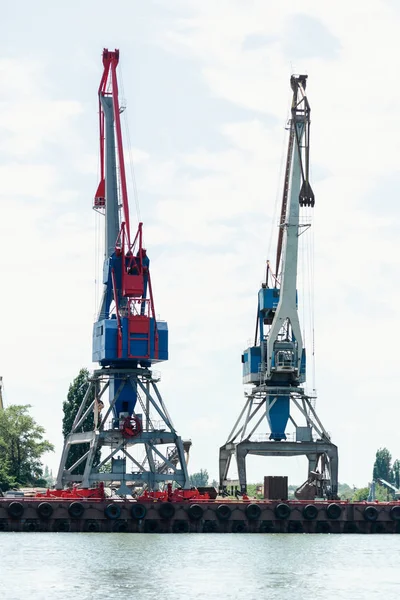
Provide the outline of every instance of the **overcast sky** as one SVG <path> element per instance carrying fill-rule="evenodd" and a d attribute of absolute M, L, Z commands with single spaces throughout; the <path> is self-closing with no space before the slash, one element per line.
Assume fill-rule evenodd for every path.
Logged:
<path fill-rule="evenodd" d="M 399 277 L 399 56 L 400 5 L 394 0 L 368 0 L 360 2 L 300 0 L 275 3 L 262 0 L 186 0 L 30 2 L 8 3 L 2 14 L 0 142 L 0 272 L 2 276 L 0 363 L 7 403 L 29 403 L 57 450 L 46 462 L 56 470 L 62 446 L 62 404 L 70 383 L 83 365 L 91 369 L 91 333 L 95 307 L 95 215 L 90 207 L 98 183 L 97 90 L 102 71 L 102 47 L 120 48 L 123 88 L 140 208 L 151 263 L 157 313 L 170 324 L 170 360 L 162 366 L 161 391 L 181 436 L 193 439 L 190 471 L 207 468 L 212 478 L 218 476 L 218 447 L 223 444 L 243 405 L 240 356 L 254 332 L 257 294 L 267 258 L 275 257 L 270 235 L 275 204 L 281 193 L 280 173 L 291 92 L 289 82 L 291 72 L 309 74 L 308 95 L 312 110 L 311 143 L 312 181 L 316 199 L 313 221 L 315 256 L 315 313 L 317 410 L 340 452 L 339 480 L 359 486 L 369 481 L 376 448 L 386 446 L 400 459 L 398 360 L 400 282 Z M 307 476 L 305 460 L 249 459 L 249 480 L 256 481 L 268 474 L 288 474 L 291 482 L 301 484 Z M 133 228 L 138 218 L 130 184 Z"/>

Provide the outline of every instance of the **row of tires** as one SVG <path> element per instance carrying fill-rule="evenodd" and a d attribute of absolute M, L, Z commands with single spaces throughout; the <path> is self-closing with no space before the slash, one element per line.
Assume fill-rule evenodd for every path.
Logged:
<path fill-rule="evenodd" d="M 325 512 L 325 517 L 330 520 L 336 520 L 340 518 L 342 513 L 342 505 L 332 503 L 325 507 L 319 508 L 313 504 L 307 504 L 301 510 L 303 518 L 309 521 L 315 520 L 321 510 Z M 175 515 L 176 509 L 174 503 L 165 502 L 157 505 L 160 518 L 167 520 L 172 519 Z M 25 508 L 23 503 L 15 501 L 10 503 L 7 508 L 8 516 L 13 519 L 19 519 L 23 516 Z M 85 505 L 78 500 L 68 505 L 68 514 L 73 519 L 79 519 L 83 517 L 85 510 Z M 279 520 L 288 520 L 293 509 L 287 504 L 282 502 L 277 504 L 274 508 L 275 517 Z M 36 510 L 39 517 L 46 520 L 52 517 L 54 508 L 50 502 L 40 502 Z M 245 509 L 246 518 L 250 521 L 260 520 L 262 510 L 259 504 L 248 504 Z M 121 516 L 121 506 L 116 503 L 109 503 L 104 510 L 105 516 L 111 520 L 118 520 Z M 135 503 L 131 505 L 130 514 L 134 520 L 143 520 L 147 513 L 147 507 L 143 504 Z M 204 514 L 204 507 L 199 504 L 191 504 L 187 511 L 189 518 L 194 521 L 202 520 Z M 230 519 L 232 514 L 232 507 L 228 504 L 219 504 L 216 509 L 216 515 L 219 520 L 226 521 Z M 376 506 L 368 505 L 363 510 L 363 516 L 364 520 L 372 522 L 378 519 L 380 511 Z M 391 507 L 389 515 L 393 521 L 400 521 L 400 505 Z"/>
<path fill-rule="evenodd" d="M 154 519 L 146 519 L 140 527 L 132 527 L 131 522 L 124 520 L 107 521 L 90 519 L 83 522 L 82 531 L 87 532 L 100 532 L 111 531 L 117 533 L 139 532 L 148 533 L 163 533 L 171 531 L 175 533 L 187 533 L 191 531 L 207 533 L 229 532 L 234 533 L 244 533 L 248 532 L 257 533 L 312 533 L 400 533 L 400 523 L 381 522 L 363 523 L 364 527 L 360 527 L 360 522 L 351 521 L 342 523 L 329 521 L 318 521 L 305 527 L 305 521 L 288 521 L 277 526 L 277 521 L 261 521 L 259 525 L 255 523 L 251 526 L 244 520 L 236 520 L 222 524 L 216 520 L 206 520 L 199 524 L 200 528 L 186 520 L 174 520 L 165 527 L 165 521 Z M 82 530 L 73 525 L 73 521 L 66 519 L 56 519 L 50 527 L 53 532 L 65 532 Z M 40 519 L 27 519 L 22 525 L 22 530 L 27 532 L 48 531 L 48 527 Z M 6 519 L 0 520 L 0 531 L 7 531 L 13 528 Z"/>

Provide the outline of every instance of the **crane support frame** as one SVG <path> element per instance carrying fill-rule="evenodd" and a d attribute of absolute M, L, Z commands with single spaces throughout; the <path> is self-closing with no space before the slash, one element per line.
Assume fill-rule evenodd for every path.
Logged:
<path fill-rule="evenodd" d="M 93 487 L 100 482 L 106 482 L 118 485 L 117 494 L 122 495 L 131 494 L 135 487 L 145 487 L 150 490 L 158 489 L 160 485 L 169 482 L 174 482 L 181 487 L 187 487 L 188 477 L 187 464 L 191 441 L 183 441 L 178 435 L 158 389 L 159 377 L 150 370 L 132 369 L 115 370 L 110 372 L 100 369 L 94 372 L 73 424 L 70 434 L 66 438 L 55 487 L 60 490 L 71 483 L 78 484 L 83 488 Z M 135 414 L 137 429 L 129 428 L 131 417 L 127 416 L 117 429 L 112 418 L 112 408 L 126 388 L 139 389 L 139 402 L 142 412 Z M 110 386 L 110 376 L 116 377 L 120 383 L 105 414 L 101 413 L 102 398 Z M 87 450 L 74 464 L 69 465 L 70 448 L 75 444 L 84 444 Z M 90 431 L 82 431 L 81 427 L 88 414 L 94 411 L 95 417 L 95 428 Z M 99 448 L 103 450 L 101 463 L 94 468 L 94 459 Z M 138 449 L 146 457 L 140 461 L 132 455 L 132 448 Z M 126 472 L 126 458 L 138 468 L 130 473 Z M 111 462 L 111 470 L 102 473 L 101 468 Z M 79 474 L 75 471 L 83 462 L 85 466 L 83 473 Z M 95 401 L 90 399 L 95 393 Z"/>

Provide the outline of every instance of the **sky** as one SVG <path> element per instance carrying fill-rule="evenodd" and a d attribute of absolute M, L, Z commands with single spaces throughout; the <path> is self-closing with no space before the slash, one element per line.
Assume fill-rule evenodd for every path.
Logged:
<path fill-rule="evenodd" d="M 120 48 L 120 79 L 129 133 L 127 159 L 133 164 L 146 245 L 149 252 L 157 315 L 169 322 L 170 360 L 161 366 L 161 391 L 179 433 L 193 442 L 189 470 L 208 469 L 211 478 L 218 478 L 218 454 L 244 403 L 240 356 L 254 332 L 258 288 L 264 276 L 266 258 L 273 260 L 277 220 L 276 207 L 282 188 L 282 164 L 291 92 L 289 82 L 291 73 L 306 73 L 311 115 L 311 179 L 316 199 L 308 245 L 314 248 L 314 303 L 317 412 L 339 449 L 339 480 L 359 487 L 369 482 L 376 449 L 387 445 L 394 458 L 400 458 L 398 364 L 400 280 L 399 275 L 399 137 L 398 94 L 400 6 L 394 0 L 324 3 L 314 0 L 269 3 L 262 0 L 131 0 L 59 3 L 23 0 L 8 4 L 2 16 L 0 127 L 0 232 L 1 314 L 0 373 L 3 377 L 6 403 L 31 404 L 34 417 L 44 426 L 57 451 L 44 459 L 56 471 L 62 447 L 62 404 L 72 380 L 83 366 L 91 368 L 91 331 L 96 308 L 96 275 L 99 259 L 96 216 L 91 207 L 98 180 L 97 90 L 102 71 L 102 48 Z M 249 458 L 248 481 L 260 481 L 264 475 L 288 475 L 290 483 L 301 484 L 306 478 L 305 459 Z M 137 222 L 132 179 L 128 179 L 133 228 Z"/>

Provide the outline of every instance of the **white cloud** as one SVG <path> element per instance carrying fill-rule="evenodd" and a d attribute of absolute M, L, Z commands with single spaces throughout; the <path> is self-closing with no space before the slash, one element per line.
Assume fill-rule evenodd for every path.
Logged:
<path fill-rule="evenodd" d="M 397 110 L 399 55 L 395 48 L 400 16 L 382 0 L 327 5 L 313 0 L 272 5 L 263 1 L 172 1 L 163 4 L 178 11 L 175 23 L 169 19 L 148 42 L 166 64 L 170 56 L 187 61 L 201 77 L 204 95 L 246 110 L 229 124 L 219 116 L 214 135 L 224 141 L 223 149 L 212 136 L 200 146 L 191 142 L 192 130 L 176 132 L 186 137 L 188 152 L 160 154 L 135 129 L 130 155 L 135 168 L 141 208 L 149 214 L 144 231 L 152 265 L 156 310 L 169 321 L 171 350 L 160 387 L 175 422 L 184 438 L 192 437 L 191 470 L 207 467 L 212 477 L 217 477 L 219 447 L 224 441 L 243 404 L 240 354 L 254 331 L 257 289 L 265 270 L 271 227 L 276 225 L 275 206 L 281 195 L 280 167 L 283 157 L 284 126 L 290 104 L 290 70 L 309 73 L 309 97 L 312 109 L 311 156 L 316 205 L 314 230 L 316 254 L 315 266 L 318 411 L 340 447 L 340 478 L 359 485 L 367 483 L 375 448 L 386 444 L 400 457 L 396 426 L 398 411 L 393 385 L 398 329 L 395 318 L 400 292 L 398 281 L 398 227 L 387 207 L 387 198 L 378 196 L 375 188 L 382 179 L 398 171 L 398 121 Z M 28 38 L 19 59 L 3 60 L 0 66 L 8 80 L 0 114 L 2 160 L 0 198 L 0 267 L 5 291 L 0 300 L 3 321 L 0 360 L 9 402 L 32 400 L 37 416 L 57 444 L 56 465 L 61 447 L 60 425 L 61 405 L 69 383 L 81 366 L 90 364 L 92 319 L 94 312 L 94 229 L 89 207 L 97 184 L 97 132 L 81 127 L 86 119 L 95 127 L 97 80 L 93 85 L 93 49 L 85 39 L 77 42 L 76 54 L 87 58 L 75 66 L 82 71 L 79 87 L 72 84 L 62 99 L 53 90 L 63 87 L 63 72 L 27 58 L 31 52 Z M 311 22 L 307 40 L 288 40 L 299 15 L 311 17 L 329 30 L 335 53 L 315 46 Z M 287 472 L 294 483 L 301 483 L 297 463 L 266 463 L 250 460 L 249 477 L 257 480 L 269 472 Z M 124 70 L 135 80 L 137 48 L 124 51 Z M 125 22 L 118 22 L 118 38 L 130 40 L 132 35 L 128 9 Z M 165 101 L 161 92 L 152 108 L 139 117 L 151 125 L 153 111 Z M 55 66 L 62 52 L 57 46 L 53 57 Z M 145 25 L 152 32 L 152 15 Z"/>

